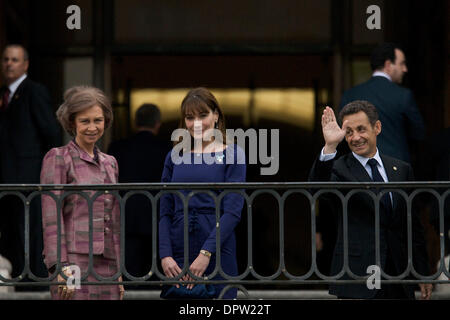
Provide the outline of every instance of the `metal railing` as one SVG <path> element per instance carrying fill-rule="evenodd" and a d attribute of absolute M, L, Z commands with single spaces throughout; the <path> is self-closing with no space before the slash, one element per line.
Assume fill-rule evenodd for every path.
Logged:
<path fill-rule="evenodd" d="M 389 276 L 382 271 L 383 278 L 380 283 L 448 283 L 448 281 L 436 279 L 443 273 L 450 278 L 449 270 L 444 266 L 444 205 L 450 194 L 450 182 L 441 182 L 356 183 L 351 182 L 333 183 L 312 182 L 298 183 L 202 183 L 188 184 L 184 183 L 170 184 L 157 183 L 147 184 L 74 185 L 0 185 L 0 200 L 8 194 L 22 199 L 25 210 L 25 266 L 21 275 L 12 279 L 6 279 L 0 275 L 0 286 L 33 285 L 52 285 L 63 284 L 54 281 L 58 273 L 67 278 L 61 271 L 61 215 L 57 214 L 57 259 L 56 272 L 45 278 L 34 275 L 30 269 L 30 202 L 43 194 L 53 197 L 59 213 L 65 200 L 69 195 L 78 194 L 87 201 L 89 214 L 89 268 L 81 277 L 81 285 L 117 284 L 117 280 L 122 274 L 129 280 L 123 284 L 147 285 L 180 284 L 184 275 L 189 274 L 197 283 L 226 284 L 219 296 L 219 300 L 229 288 L 237 288 L 248 298 L 248 292 L 244 285 L 280 285 L 366 283 L 368 276 L 357 276 L 349 269 L 348 254 L 348 204 L 353 195 L 361 193 L 366 194 L 374 201 L 375 213 L 375 242 L 376 264 L 380 266 L 380 199 L 387 192 L 397 193 L 405 200 L 407 211 L 408 264 L 406 270 L 398 276 Z M 168 278 L 158 269 L 157 242 L 158 202 L 162 195 L 168 193 L 173 193 L 182 199 L 184 206 L 184 262 L 188 261 L 189 252 L 188 209 L 189 200 L 197 193 L 206 193 L 214 199 L 216 206 L 216 254 L 215 269 L 206 277 L 198 278 L 189 271 L 189 264 L 185 262 L 181 274 L 175 278 Z M 105 194 L 113 195 L 119 201 L 121 227 L 120 266 L 116 274 L 109 277 L 103 277 L 96 273 L 93 267 L 93 204 L 96 199 Z M 440 266 L 434 274 L 427 276 L 421 275 L 414 269 L 412 255 L 412 202 L 418 195 L 426 193 L 437 200 L 439 212 Z M 125 206 L 128 199 L 137 194 L 145 195 L 152 205 L 152 266 L 147 275 L 140 277 L 136 277 L 128 273 L 125 266 Z M 340 199 L 342 207 L 344 260 L 342 269 L 338 274 L 330 276 L 322 274 L 317 267 L 315 235 L 316 231 L 316 203 L 323 194 L 333 194 Z M 230 276 L 223 271 L 221 266 L 220 227 L 220 205 L 223 198 L 230 193 L 240 193 L 245 200 L 244 210 L 247 209 L 247 265 L 244 271 L 237 276 Z M 256 197 L 262 194 L 270 194 L 278 201 L 279 233 L 279 264 L 277 269 L 271 276 L 263 276 L 255 270 L 253 260 L 253 249 L 252 206 Z M 309 201 L 311 224 L 311 265 L 309 271 L 299 277 L 287 272 L 285 258 L 285 234 L 284 211 L 286 198 L 294 194 L 301 194 Z M 86 281 L 88 275 L 93 275 L 99 282 Z M 20 282 L 25 276 L 37 282 Z M 223 280 L 210 280 L 217 275 L 223 276 Z M 191 190 L 187 197 L 179 190 Z M 338 279 L 347 274 L 351 279 Z M 148 281 L 152 276 L 156 276 L 158 280 Z M 415 276 L 415 280 L 405 278 L 411 275 Z M 53 193 L 62 192 L 59 196 Z"/>

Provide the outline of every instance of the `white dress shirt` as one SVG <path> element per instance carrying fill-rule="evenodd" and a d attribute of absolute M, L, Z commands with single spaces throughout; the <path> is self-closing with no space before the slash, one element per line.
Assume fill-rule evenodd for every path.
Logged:
<path fill-rule="evenodd" d="M 373 157 L 377 162 L 377 167 L 379 172 L 381 176 L 385 182 L 389 182 L 383 163 L 379 154 L 378 147 L 376 153 Z M 359 155 L 353 152 L 352 151 L 353 156 L 358 160 L 367 172 L 369 176 L 373 179 L 372 174 L 372 170 L 368 162 L 371 158 L 367 158 Z M 337 151 L 331 154 L 324 154 L 324 148 L 323 148 L 320 155 L 319 160 L 322 161 L 327 161 L 331 160 L 336 157 Z M 392 203 L 392 193 L 388 193 L 390 194 L 391 201 Z"/>
<path fill-rule="evenodd" d="M 8 86 L 8 87 L 10 91 L 8 104 L 9 104 L 14 95 L 15 92 L 19 86 L 25 79 L 27 76 L 27 74 L 24 74 L 15 81 Z"/>
<path fill-rule="evenodd" d="M 381 76 L 386 78 L 390 81 L 392 82 L 392 80 L 390 76 L 386 73 L 381 71 L 375 71 L 372 75 L 372 77 L 377 76 Z"/>

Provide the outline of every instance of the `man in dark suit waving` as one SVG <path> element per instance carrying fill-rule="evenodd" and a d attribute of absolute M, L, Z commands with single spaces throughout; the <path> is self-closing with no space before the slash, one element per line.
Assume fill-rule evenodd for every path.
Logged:
<path fill-rule="evenodd" d="M 338 125 L 333 110 L 327 106 L 322 116 L 322 127 L 325 144 L 310 173 L 310 181 L 369 182 L 394 182 L 414 180 L 411 166 L 403 161 L 380 154 L 377 148 L 377 137 L 381 132 L 381 124 L 375 107 L 367 101 L 353 101 L 345 106 L 340 113 L 342 128 Z M 406 205 L 399 194 L 393 192 L 384 194 L 380 202 L 380 264 L 380 268 L 390 276 L 401 275 L 408 267 L 407 242 L 407 220 Z M 355 275 L 363 276 L 368 274 L 368 266 L 376 266 L 375 241 L 375 204 L 368 194 L 356 193 L 348 201 L 348 267 Z M 414 287 L 409 285 L 389 284 L 382 284 L 380 289 L 372 290 L 365 284 L 332 284 L 329 293 L 342 298 L 358 298 L 369 299 L 373 298 L 392 299 L 414 299 Z M 412 259 L 415 270 L 422 275 L 429 275 L 429 269 L 422 225 L 416 215 L 412 212 Z M 339 223 L 337 241 L 332 261 L 331 274 L 336 276 L 342 269 L 344 258 L 343 242 L 342 213 L 338 209 Z M 336 160 L 336 147 L 345 138 L 351 152 Z M 432 284 L 420 284 L 423 299 L 430 299 Z M 339 279 L 351 279 L 347 275 Z M 335 204 L 333 208 L 339 208 L 340 204 Z"/>
<path fill-rule="evenodd" d="M 0 184 L 38 184 L 40 180 L 40 173 L 43 156 L 50 148 L 60 145 L 60 133 L 52 107 L 48 91 L 41 85 L 31 80 L 26 76 L 29 64 L 28 53 L 22 45 L 8 45 L 3 52 L 2 61 L 2 71 L 6 84 L 0 90 Z M 8 196 L 0 199 L 0 253 L 10 260 L 13 268 L 12 277 L 18 277 L 24 268 L 25 261 L 24 256 L 24 204 L 17 196 Z M 42 228 L 40 202 L 40 197 L 36 197 L 30 204 L 30 263 L 31 271 L 36 275 L 43 277 L 48 276 L 42 257 Z"/>
<path fill-rule="evenodd" d="M 411 90 L 400 86 L 404 75 L 407 71 L 406 59 L 404 53 L 397 45 L 390 43 L 384 43 L 373 50 L 371 57 L 371 67 L 373 71 L 372 77 L 367 81 L 344 92 L 341 101 L 339 110 L 341 109 L 348 103 L 355 100 L 364 100 L 368 101 L 376 107 L 379 115 L 380 120 L 383 125 L 383 130 L 378 137 L 378 147 L 382 153 L 410 163 L 410 152 L 409 143 L 412 141 L 418 141 L 423 140 L 425 135 L 424 122 L 415 102 Z"/>

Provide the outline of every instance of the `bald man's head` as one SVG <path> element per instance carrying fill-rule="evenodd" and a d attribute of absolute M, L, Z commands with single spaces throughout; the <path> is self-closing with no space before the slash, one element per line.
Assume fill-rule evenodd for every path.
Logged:
<path fill-rule="evenodd" d="M 19 45 L 8 45 L 5 49 L 3 53 L 2 60 L 2 72 L 5 79 L 7 85 L 11 84 L 27 72 L 29 64 L 28 55 L 27 51 L 23 46 Z"/>

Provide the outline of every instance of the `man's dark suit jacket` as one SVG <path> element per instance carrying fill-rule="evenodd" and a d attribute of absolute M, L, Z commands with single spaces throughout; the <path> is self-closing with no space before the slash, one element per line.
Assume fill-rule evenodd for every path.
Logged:
<path fill-rule="evenodd" d="M 142 131 L 127 139 L 114 142 L 109 147 L 108 154 L 112 155 L 117 159 L 119 167 L 119 183 L 143 183 L 160 182 L 164 165 L 164 159 L 170 149 L 169 144 L 161 141 L 149 131 Z M 126 212 L 126 225 L 127 235 L 133 234 L 150 236 L 152 232 L 151 227 L 151 211 L 150 200 L 140 196 L 134 200 L 133 197 L 127 201 Z"/>
<path fill-rule="evenodd" d="M 1 153 L 0 160 L 0 179 L 1 183 L 39 183 L 42 160 L 45 154 L 49 149 L 60 145 L 61 139 L 60 129 L 57 123 L 49 94 L 45 87 L 31 80 L 27 77 L 19 86 L 15 92 L 10 102 L 6 111 L 0 113 L 0 147 Z"/>
<path fill-rule="evenodd" d="M 376 264 L 375 256 L 375 209 L 373 200 L 366 194 L 357 193 L 349 199 L 348 208 L 348 258 L 350 270 L 356 275 L 367 276 L 367 267 Z M 407 268 L 407 221 L 406 204 L 401 195 L 393 192 L 393 213 L 391 217 L 386 216 L 381 202 L 380 207 L 380 239 L 381 267 L 384 271 L 388 247 L 397 272 L 391 276 L 402 274 Z M 309 181 L 362 182 L 372 182 L 368 173 L 351 152 L 339 158 L 327 161 L 316 160 L 310 173 Z M 420 275 L 429 275 L 429 268 L 422 224 L 413 211 L 412 216 L 412 251 L 414 268 Z M 390 182 L 410 181 L 414 180 L 411 166 L 400 160 L 382 155 L 380 155 Z M 377 290 L 369 290 L 365 284 L 345 284 L 341 285 L 331 284 L 329 293 L 339 297 L 356 298 L 373 298 Z M 342 206 L 339 202 L 332 207 L 337 208 L 338 233 L 331 266 L 331 275 L 337 275 L 343 268 L 343 255 Z M 405 285 L 405 293 L 409 298 L 414 299 L 414 287 Z M 351 279 L 347 275 L 339 279 Z"/>
<path fill-rule="evenodd" d="M 27 77 L 19 86 L 12 97 L 6 111 L 0 111 L 0 184 L 40 184 L 40 175 L 42 160 L 45 154 L 49 149 L 60 145 L 61 133 L 54 114 L 49 93 L 43 86 L 31 80 Z M 23 267 L 24 229 L 23 211 L 24 204 L 15 197 L 9 201 L 3 202 L 0 208 L 1 217 L 0 226 L 2 233 L 0 240 L 0 250 L 11 262 L 13 266 L 13 276 L 20 274 Z M 42 228 L 40 202 L 40 197 L 36 197 L 31 204 L 30 215 L 30 249 L 32 271 L 39 275 L 42 271 L 42 276 L 48 276 L 42 260 Z M 1 97 L 4 90 L 0 90 Z"/>
<path fill-rule="evenodd" d="M 164 165 L 164 159 L 170 149 L 169 144 L 161 141 L 149 131 L 141 131 L 130 138 L 112 143 L 109 148 L 108 153 L 112 155 L 117 159 L 119 167 L 119 183 L 143 183 L 160 182 Z M 125 219 L 126 231 L 125 235 L 126 239 L 125 257 L 126 261 L 125 265 L 127 272 L 134 276 L 142 276 L 147 275 L 152 265 L 152 209 L 150 199 L 142 195 L 135 195 L 128 199 L 125 208 L 126 212 Z M 148 287 L 133 286 L 131 289 L 136 290 L 142 289 L 147 291 Z M 150 191 L 154 195 L 160 190 Z M 128 280 L 126 276 L 124 280 Z"/>
<path fill-rule="evenodd" d="M 377 138 L 377 145 L 381 153 L 410 163 L 410 151 L 408 146 L 409 140 L 423 140 L 425 132 L 423 119 L 414 100 L 411 90 L 402 87 L 382 76 L 375 76 L 367 81 L 344 92 L 341 101 L 339 111 L 347 104 L 355 100 L 366 100 L 370 102 L 377 108 L 382 126 L 381 134 Z"/>

